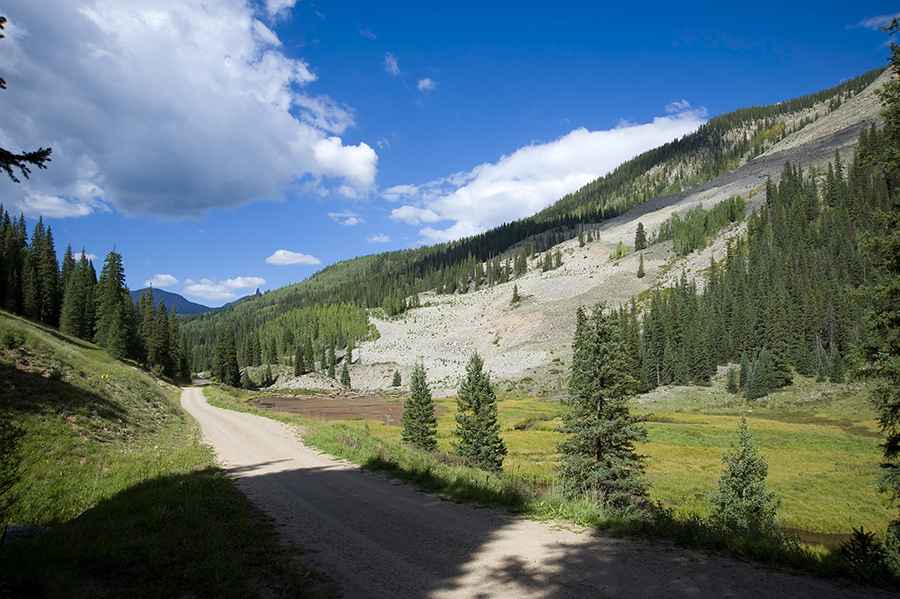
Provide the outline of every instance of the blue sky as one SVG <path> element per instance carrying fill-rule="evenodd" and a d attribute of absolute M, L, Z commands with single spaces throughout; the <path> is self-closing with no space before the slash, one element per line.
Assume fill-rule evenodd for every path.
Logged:
<path fill-rule="evenodd" d="M 898 12 L 889 2 L 823 3 L 754 3 L 726 13 L 722 3 L 644 3 L 524 2 L 403 3 L 213 0 L 195 6 L 173 0 L 47 0 L 3 0 L 0 9 L 12 22 L 9 37 L 0 42 L 0 70 L 10 85 L 0 98 L 6 116 L 0 122 L 0 146 L 54 146 L 54 162 L 22 186 L 0 181 L 0 201 L 34 220 L 41 213 L 52 226 L 60 251 L 69 243 L 99 257 L 114 246 L 124 255 L 129 285 L 135 289 L 156 275 L 157 284 L 213 306 L 250 292 L 296 282 L 328 263 L 358 255 L 459 237 L 533 212 L 639 152 L 686 133 L 715 114 L 813 92 L 886 63 L 888 52 L 874 18 Z"/>

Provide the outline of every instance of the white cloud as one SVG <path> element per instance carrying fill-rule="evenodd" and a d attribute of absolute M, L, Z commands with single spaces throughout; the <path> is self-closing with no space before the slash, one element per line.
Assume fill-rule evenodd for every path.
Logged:
<path fill-rule="evenodd" d="M 384 63 L 384 67 L 386 72 L 393 77 L 397 77 L 400 73 L 398 61 L 395 55 L 389 52 L 385 54 Z"/>
<path fill-rule="evenodd" d="M 666 113 L 670 114 L 675 113 L 680 113 L 689 110 L 691 106 L 690 102 L 685 99 L 676 100 L 666 105 L 665 108 Z"/>
<path fill-rule="evenodd" d="M 394 201 L 402 199 L 415 197 L 419 191 L 417 185 L 404 184 L 389 187 L 382 192 L 382 197 L 391 201 Z"/>
<path fill-rule="evenodd" d="M 623 162 L 643 152 L 696 130 L 705 120 L 705 110 L 693 109 L 654 118 L 650 123 L 621 125 L 612 129 L 592 131 L 582 128 L 576 129 L 556 140 L 528 145 L 492 163 L 484 163 L 467 172 L 458 173 L 417 186 L 408 186 L 409 204 L 391 211 L 391 218 L 414 225 L 451 221 L 444 229 L 429 226 L 419 230 L 423 240 L 434 242 L 451 240 L 481 232 L 491 227 L 536 213 L 562 197 L 610 171 Z"/>
<path fill-rule="evenodd" d="M 74 254 L 75 260 L 80 260 L 83 255 L 88 261 L 92 261 L 96 260 L 97 256 L 95 254 L 89 253 L 82 251 L 80 251 Z"/>
<path fill-rule="evenodd" d="M 273 265 L 294 265 L 298 264 L 309 265 L 316 265 L 321 264 L 321 260 L 311 255 L 278 248 L 273 254 L 266 258 L 266 262 Z"/>
<path fill-rule="evenodd" d="M 344 211 L 342 212 L 329 212 L 328 214 L 329 218 L 342 225 L 349 226 L 355 226 L 365 221 L 356 213 L 349 211 Z"/>
<path fill-rule="evenodd" d="M 245 290 L 253 289 L 265 284 L 265 279 L 258 277 L 235 277 L 220 281 L 204 278 L 197 280 L 189 279 L 185 280 L 183 290 L 184 294 L 192 297 L 215 302 L 223 302 L 237 298 L 239 290 L 246 294 Z"/>
<path fill-rule="evenodd" d="M 858 25 L 866 28 L 878 30 L 888 26 L 895 19 L 900 18 L 900 12 L 874 16 L 862 20 Z"/>
<path fill-rule="evenodd" d="M 268 15 L 270 19 L 280 16 L 286 16 L 296 4 L 298 0 L 267 0 L 265 2 Z"/>
<path fill-rule="evenodd" d="M 156 274 L 144 282 L 145 286 L 150 286 L 160 288 L 170 287 L 178 283 L 178 279 L 169 274 Z"/>
<path fill-rule="evenodd" d="M 306 110 L 301 113 L 301 119 L 321 130 L 335 134 L 341 134 L 355 124 L 353 112 L 351 108 L 339 104 L 327 96 L 317 96 L 300 95 L 295 98 L 295 103 Z"/>
<path fill-rule="evenodd" d="M 367 28 L 361 28 L 359 31 L 360 36 L 369 40 L 373 41 L 377 38 L 376 34 Z"/>
<path fill-rule="evenodd" d="M 435 212 L 426 208 L 421 208 L 409 205 L 404 205 L 391 211 L 390 218 L 412 225 L 417 225 L 423 223 L 434 223 L 443 219 Z"/>
<path fill-rule="evenodd" d="M 88 199 L 82 202 L 75 199 L 68 199 L 55 195 L 31 191 L 30 182 L 26 182 L 21 191 L 25 194 L 19 199 L 14 201 L 15 207 L 28 216 L 42 216 L 50 218 L 69 218 L 86 216 L 103 207 L 102 203 L 94 199 Z"/>
<path fill-rule="evenodd" d="M 382 233 L 374 235 L 368 237 L 368 241 L 371 243 L 387 243 L 391 241 L 391 238 L 385 234 Z"/>
<path fill-rule="evenodd" d="M 364 193 L 374 184 L 378 156 L 367 143 L 347 144 L 338 136 L 353 125 L 353 110 L 327 97 L 312 93 L 309 88 L 318 77 L 304 60 L 287 56 L 276 33 L 254 17 L 256 3 L 251 0 L 206 0 L 202 3 L 173 0 L 41 0 L 11 0 L 4 6 L 9 16 L 16 15 L 0 52 L 0 68 L 10 84 L 3 96 L 3 118 L 0 124 L 0 146 L 27 149 L 49 144 L 54 158 L 47 171 L 36 171 L 27 185 L 18 186 L 0 178 L 0 193 L 38 215 L 84 216 L 106 205 L 129 214 L 198 215 L 211 208 L 285 198 L 289 191 L 305 186 L 329 193 L 342 184 Z M 282 14 L 293 2 L 268 2 L 266 9 Z"/>
<path fill-rule="evenodd" d="M 419 91 L 424 93 L 432 91 L 437 87 L 437 82 L 429 78 L 424 78 L 417 81 L 417 86 Z"/>

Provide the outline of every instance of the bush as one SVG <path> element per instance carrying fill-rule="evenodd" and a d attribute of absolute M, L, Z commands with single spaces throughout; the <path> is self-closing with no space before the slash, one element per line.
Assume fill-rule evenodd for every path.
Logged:
<path fill-rule="evenodd" d="M 767 464 L 754 445 L 746 420 L 742 419 L 739 428 L 739 440 L 723 458 L 726 468 L 719 481 L 719 492 L 713 497 L 712 522 L 721 528 L 735 532 L 774 531 L 778 502 L 774 494 L 769 492 L 766 485 L 767 471 Z"/>
<path fill-rule="evenodd" d="M 874 533 L 865 531 L 861 526 L 860 528 L 854 528 L 851 537 L 841 545 L 839 552 L 841 559 L 851 575 L 861 581 L 871 583 L 879 583 L 886 582 L 891 576 L 887 551 L 885 547 L 876 537 Z"/>

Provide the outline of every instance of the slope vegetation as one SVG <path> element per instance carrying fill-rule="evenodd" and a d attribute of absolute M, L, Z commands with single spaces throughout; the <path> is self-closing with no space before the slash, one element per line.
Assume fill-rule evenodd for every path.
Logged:
<path fill-rule="evenodd" d="M 275 532 L 214 465 L 212 452 L 200 443 L 196 426 L 178 405 L 179 389 L 111 356 L 95 346 L 0 311 L 0 475 L 0 533 L 9 523 L 44 527 L 48 532 L 30 539 L 14 540 L 0 546 L 0 597 L 181 596 L 185 593 L 206 595 L 249 596 L 257 594 L 257 579 L 273 577 L 275 587 L 296 588 L 286 573 L 286 558 L 277 544 Z M 276 557 L 265 567 L 261 556 Z M 21 528 L 12 526 L 10 536 Z"/>

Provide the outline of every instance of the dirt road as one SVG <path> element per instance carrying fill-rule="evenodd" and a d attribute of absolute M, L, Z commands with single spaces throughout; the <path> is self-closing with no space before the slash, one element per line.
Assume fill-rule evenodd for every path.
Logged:
<path fill-rule="evenodd" d="M 187 388 L 182 393 L 182 405 L 199 422 L 206 440 L 216 449 L 220 463 L 232 472 L 240 489 L 276 521 L 286 541 L 297 543 L 306 550 L 305 559 L 337 581 L 346 597 L 711 597 L 814 597 L 818 599 L 879 596 L 874 592 L 839 585 L 828 581 L 776 572 L 735 560 L 709 556 L 664 544 L 609 538 L 593 533 L 525 520 L 497 510 L 455 504 L 321 454 L 301 443 L 291 428 L 274 420 L 209 406 L 199 388 Z"/>

